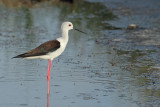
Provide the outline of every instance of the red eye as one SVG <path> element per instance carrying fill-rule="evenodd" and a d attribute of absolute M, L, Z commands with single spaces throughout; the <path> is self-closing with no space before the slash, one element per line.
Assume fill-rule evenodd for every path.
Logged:
<path fill-rule="evenodd" d="M 71 24 L 68 25 L 71 26 Z"/>

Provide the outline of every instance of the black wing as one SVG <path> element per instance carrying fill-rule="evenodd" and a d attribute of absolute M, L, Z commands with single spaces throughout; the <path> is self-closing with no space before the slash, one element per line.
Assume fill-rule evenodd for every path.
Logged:
<path fill-rule="evenodd" d="M 60 48 L 60 42 L 57 40 L 51 40 L 49 41 L 48 41 L 42 44 L 36 48 L 31 50 L 32 51 L 29 51 L 23 54 L 18 55 L 12 58 L 21 58 L 30 57 L 37 56 L 46 55 L 47 53 L 55 51 L 59 48 Z"/>

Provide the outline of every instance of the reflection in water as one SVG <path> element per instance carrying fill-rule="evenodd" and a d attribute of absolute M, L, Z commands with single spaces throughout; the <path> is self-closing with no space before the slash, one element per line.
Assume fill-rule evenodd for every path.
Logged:
<path fill-rule="evenodd" d="M 94 3 L 78 1 L 77 2 L 73 4 L 73 7 L 75 8 L 68 8 L 68 5 L 66 5 L 62 4 L 62 6 L 61 13 L 63 13 L 60 17 L 61 20 L 65 20 L 63 19 L 66 18 L 66 20 L 71 19 L 75 26 L 80 26 L 85 27 L 89 29 L 92 29 L 92 31 L 96 31 L 102 29 L 100 30 L 107 29 L 113 29 L 114 27 L 115 26 L 110 27 L 112 26 L 106 21 L 109 21 L 117 19 L 117 17 L 108 9 L 103 5 L 100 3 Z M 75 10 L 72 13 L 71 9 Z M 105 23 L 104 21 L 105 19 Z"/>
<path fill-rule="evenodd" d="M 47 93 L 47 107 L 49 107 L 49 93 Z"/>
<path fill-rule="evenodd" d="M 25 21 L 26 25 L 25 28 L 28 29 L 30 29 L 31 28 L 33 24 L 33 20 L 32 15 L 29 9 L 28 8 L 24 9 L 24 11 L 25 15 L 26 14 L 25 18 L 27 19 L 25 20 L 26 22 Z"/>
<path fill-rule="evenodd" d="M 0 0 L 0 3 L 7 6 L 12 7 L 31 7 L 40 2 L 47 1 L 49 0 Z M 54 1 L 56 0 L 52 0 Z"/>

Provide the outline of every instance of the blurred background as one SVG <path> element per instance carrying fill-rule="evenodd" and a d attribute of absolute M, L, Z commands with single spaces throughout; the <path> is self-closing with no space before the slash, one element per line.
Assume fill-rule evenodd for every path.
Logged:
<path fill-rule="evenodd" d="M 49 107 L 160 107 L 160 33 L 160 4 L 159 0 L 78 0 L 0 0 L 0 107 L 47 107 L 47 60 L 43 60 L 37 59 L 33 60 L 17 59 L 11 59 L 11 58 L 34 48 L 46 41 L 54 39 L 61 36 L 60 26 L 65 21 L 71 21 L 75 27 L 87 33 L 87 35 L 74 31 L 69 31 L 69 42 L 65 51 L 61 56 L 53 60 L 52 70 L 51 70 Z"/>

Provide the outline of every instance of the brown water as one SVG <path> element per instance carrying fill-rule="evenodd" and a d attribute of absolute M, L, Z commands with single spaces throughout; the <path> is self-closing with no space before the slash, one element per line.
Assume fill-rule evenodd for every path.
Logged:
<path fill-rule="evenodd" d="M 120 1 L 116 0 L 89 0 L 87 1 L 77 1 L 73 4 L 57 2 L 40 2 L 28 5 L 15 4 L 13 5 L 2 2 L 0 2 L 0 81 L 0 107 L 47 107 L 47 60 L 40 60 L 10 59 L 14 56 L 27 51 L 50 39 L 54 39 L 60 36 L 60 27 L 62 22 L 67 21 L 71 21 L 75 27 L 80 29 L 88 33 L 87 35 L 74 31 L 69 31 L 70 39 L 68 45 L 64 53 L 59 57 L 53 60 L 53 65 L 51 70 L 49 107 L 160 107 L 160 72 L 159 74 L 160 56 L 159 52 L 160 50 L 160 33 L 159 29 L 160 19 L 160 4 L 158 0 L 143 0 L 137 1 L 124 0 Z M 131 23 L 135 23 L 142 29 L 128 30 L 124 29 Z"/>

